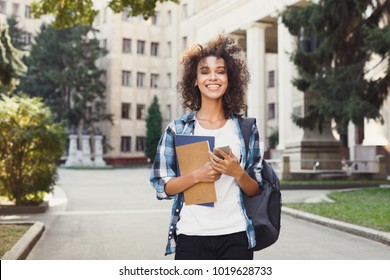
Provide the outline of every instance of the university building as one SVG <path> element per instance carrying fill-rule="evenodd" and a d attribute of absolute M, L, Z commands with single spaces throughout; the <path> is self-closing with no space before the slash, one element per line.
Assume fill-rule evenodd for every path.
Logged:
<path fill-rule="evenodd" d="M 363 136 L 359 137 L 354 125 L 350 125 L 348 136 L 349 159 L 340 157 L 340 148 L 339 137 L 330 127 L 322 134 L 301 129 L 291 121 L 291 113 L 303 116 L 308 106 L 304 93 L 297 90 L 291 82 L 297 73 L 289 55 L 296 47 L 296 38 L 292 37 L 276 15 L 289 5 L 302 6 L 307 4 L 307 0 L 276 0 L 272 1 L 246 0 L 213 1 L 209 0 L 181 0 L 179 5 L 170 2 L 157 5 L 155 16 L 147 20 L 140 17 L 128 17 L 127 11 L 117 14 L 107 7 L 108 0 L 95 0 L 95 6 L 100 11 L 93 26 L 99 30 L 97 35 L 101 45 L 107 49 L 108 54 L 98 61 L 98 66 L 106 70 L 104 79 L 106 83 L 107 109 L 114 117 L 114 125 L 102 124 L 101 129 L 105 137 L 105 141 L 113 148 L 104 155 L 108 164 L 131 164 L 145 161 L 144 150 L 146 131 L 145 116 L 154 96 L 158 98 L 164 121 L 163 126 L 184 113 L 175 89 L 179 78 L 179 64 L 183 50 L 195 43 L 204 43 L 218 34 L 223 33 L 231 35 L 241 46 L 247 59 L 251 78 L 247 92 L 248 116 L 256 117 L 261 136 L 269 149 L 267 156 L 273 158 L 277 162 L 284 162 L 287 155 L 289 170 L 326 170 L 352 168 L 357 172 L 373 171 L 377 169 L 377 156 L 382 154 L 387 162 L 387 173 L 390 173 L 390 97 L 385 103 L 381 111 L 385 121 L 384 125 L 370 121 L 366 123 Z M 5 14 L 20 13 L 20 25 L 27 33 L 34 34 L 37 28 L 32 29 L 34 20 L 27 17 L 29 0 L 0 1 L 0 20 Z M 278 144 L 274 148 L 272 139 L 278 135 Z M 383 73 L 380 69 L 374 76 Z"/>

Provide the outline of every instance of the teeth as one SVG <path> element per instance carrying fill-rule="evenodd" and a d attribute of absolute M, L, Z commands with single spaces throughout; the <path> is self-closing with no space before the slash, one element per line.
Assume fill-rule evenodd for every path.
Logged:
<path fill-rule="evenodd" d="M 207 88 L 211 89 L 215 89 L 219 88 L 219 85 L 208 85 Z"/>

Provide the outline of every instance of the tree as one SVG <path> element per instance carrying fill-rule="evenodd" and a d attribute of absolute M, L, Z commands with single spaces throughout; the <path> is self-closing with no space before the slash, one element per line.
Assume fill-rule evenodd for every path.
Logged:
<path fill-rule="evenodd" d="M 25 53 L 15 48 L 12 44 L 11 39 L 8 32 L 8 26 L 6 25 L 0 24 L 0 93 L 6 93 L 11 94 L 19 82 L 19 77 L 25 73 L 27 69 L 25 65 L 22 61 L 22 57 L 26 54 Z"/>
<path fill-rule="evenodd" d="M 162 115 L 159 108 L 158 97 L 154 96 L 153 100 L 148 110 L 148 114 L 146 118 L 146 128 L 147 128 L 145 148 L 145 155 L 153 162 L 155 157 L 158 143 L 161 136 L 162 128 Z"/>
<path fill-rule="evenodd" d="M 293 120 L 298 126 L 313 129 L 317 126 L 321 132 L 323 123 L 331 120 L 335 120 L 337 132 L 344 135 L 350 122 L 359 127 L 363 127 L 365 118 L 383 122 L 383 118 L 380 113 L 380 109 L 389 92 L 390 82 L 390 0 L 336 0 L 321 0 L 317 3 L 309 2 L 304 8 L 294 7 L 288 7 L 281 14 L 282 21 L 287 27 L 290 33 L 299 38 L 299 43 L 291 58 L 297 68 L 299 75 L 293 82 L 298 89 L 313 96 L 313 103 L 304 117 L 293 116 Z M 370 74 L 382 67 L 384 74 L 379 77 Z M 375 57 L 379 58 L 374 66 L 369 64 Z"/>
<path fill-rule="evenodd" d="M 56 173 L 57 162 L 61 156 L 63 152 L 65 136 L 64 131 L 61 125 L 53 123 L 50 112 L 38 98 L 30 98 L 23 96 L 18 96 L 8 97 L 3 94 L 0 98 L 0 194 L 8 197 L 10 201 L 14 200 L 16 205 L 22 205 L 39 204 L 43 199 L 45 194 L 51 191 L 57 178 Z"/>
<path fill-rule="evenodd" d="M 56 17 L 53 23 L 57 28 L 64 28 L 73 26 L 78 24 L 85 25 L 92 25 L 93 22 L 98 12 L 94 7 L 94 4 L 92 0 L 37 0 L 31 3 L 32 8 L 32 12 L 36 18 L 40 17 L 47 14 L 52 14 Z M 179 3 L 179 0 L 110 0 L 108 5 L 116 14 L 128 8 L 132 8 L 128 11 L 130 16 L 136 16 L 141 15 L 146 19 L 149 17 L 154 15 L 154 11 L 157 3 L 170 2 Z"/>
<path fill-rule="evenodd" d="M 95 123 L 103 121 L 111 121 L 111 115 L 105 112 L 105 84 L 100 80 L 104 70 L 96 68 L 96 60 L 106 54 L 106 50 L 100 48 L 98 40 L 89 36 L 91 31 L 89 27 L 79 25 L 68 29 L 56 29 L 51 26 L 42 25 L 39 34 L 35 37 L 35 42 L 32 46 L 30 55 L 27 60 L 28 72 L 22 80 L 20 89 L 27 92 L 32 96 L 41 97 L 54 113 L 55 120 L 64 122 L 69 128 L 74 127 L 78 129 L 80 134 L 83 129 L 92 130 Z"/>

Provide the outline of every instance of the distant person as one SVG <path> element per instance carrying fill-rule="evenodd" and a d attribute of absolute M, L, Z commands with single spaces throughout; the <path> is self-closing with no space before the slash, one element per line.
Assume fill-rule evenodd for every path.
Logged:
<path fill-rule="evenodd" d="M 260 172 L 262 155 L 260 149 L 261 140 L 255 123 L 252 128 L 249 147 L 251 151 L 247 159 L 242 132 L 237 121 L 245 108 L 245 92 L 249 79 L 249 74 L 239 46 L 230 37 L 220 35 L 203 46 L 196 45 L 188 49 L 184 55 L 181 63 L 183 68 L 182 79 L 178 84 L 178 90 L 181 95 L 183 105 L 192 112 L 181 117 L 179 124 L 183 134 L 215 136 L 215 147 L 229 146 L 229 152 L 225 153 L 219 148 L 214 149 L 221 154 L 222 159 L 210 152 L 210 162 L 187 175 L 178 176 L 177 171 L 174 137 L 177 130 L 175 122 L 171 122 L 166 128 L 158 144 L 156 157 L 152 167 L 150 180 L 156 190 L 158 199 L 174 199 L 166 254 L 176 253 L 175 260 L 192 259 L 234 259 L 253 260 L 253 251 L 249 249 L 255 245 L 254 228 L 246 214 L 242 198 L 242 193 L 253 197 L 261 192 L 262 180 Z M 215 182 L 217 200 L 212 207 L 197 205 L 185 205 L 181 193 L 198 182 Z"/>

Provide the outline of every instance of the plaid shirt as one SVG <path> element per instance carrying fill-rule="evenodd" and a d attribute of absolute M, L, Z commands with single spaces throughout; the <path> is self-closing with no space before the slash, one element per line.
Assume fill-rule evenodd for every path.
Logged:
<path fill-rule="evenodd" d="M 179 215 L 184 202 L 183 193 L 176 195 L 170 196 L 165 193 L 165 186 L 169 180 L 177 176 L 176 173 L 177 167 L 174 140 L 175 134 L 180 134 L 189 135 L 194 133 L 195 119 L 196 110 L 191 113 L 173 121 L 166 128 L 159 142 L 155 159 L 151 170 L 150 181 L 155 189 L 158 199 L 174 199 L 172 210 L 168 236 L 168 242 L 165 255 L 174 253 L 176 248 L 176 225 L 179 219 Z M 235 128 L 240 139 L 241 145 L 241 154 L 248 157 L 242 156 L 240 160 L 240 164 L 252 178 L 256 180 L 259 184 L 259 188 L 262 188 L 261 165 L 263 151 L 259 148 L 265 146 L 260 138 L 257 126 L 253 125 L 249 143 L 249 153 L 246 152 L 244 140 L 241 130 L 238 123 L 238 116 L 233 115 L 231 117 L 235 124 Z M 246 233 L 248 238 L 249 248 L 253 248 L 256 244 L 253 226 L 251 220 L 247 217 L 242 196 L 242 192 L 240 192 L 240 203 L 246 222 Z"/>

